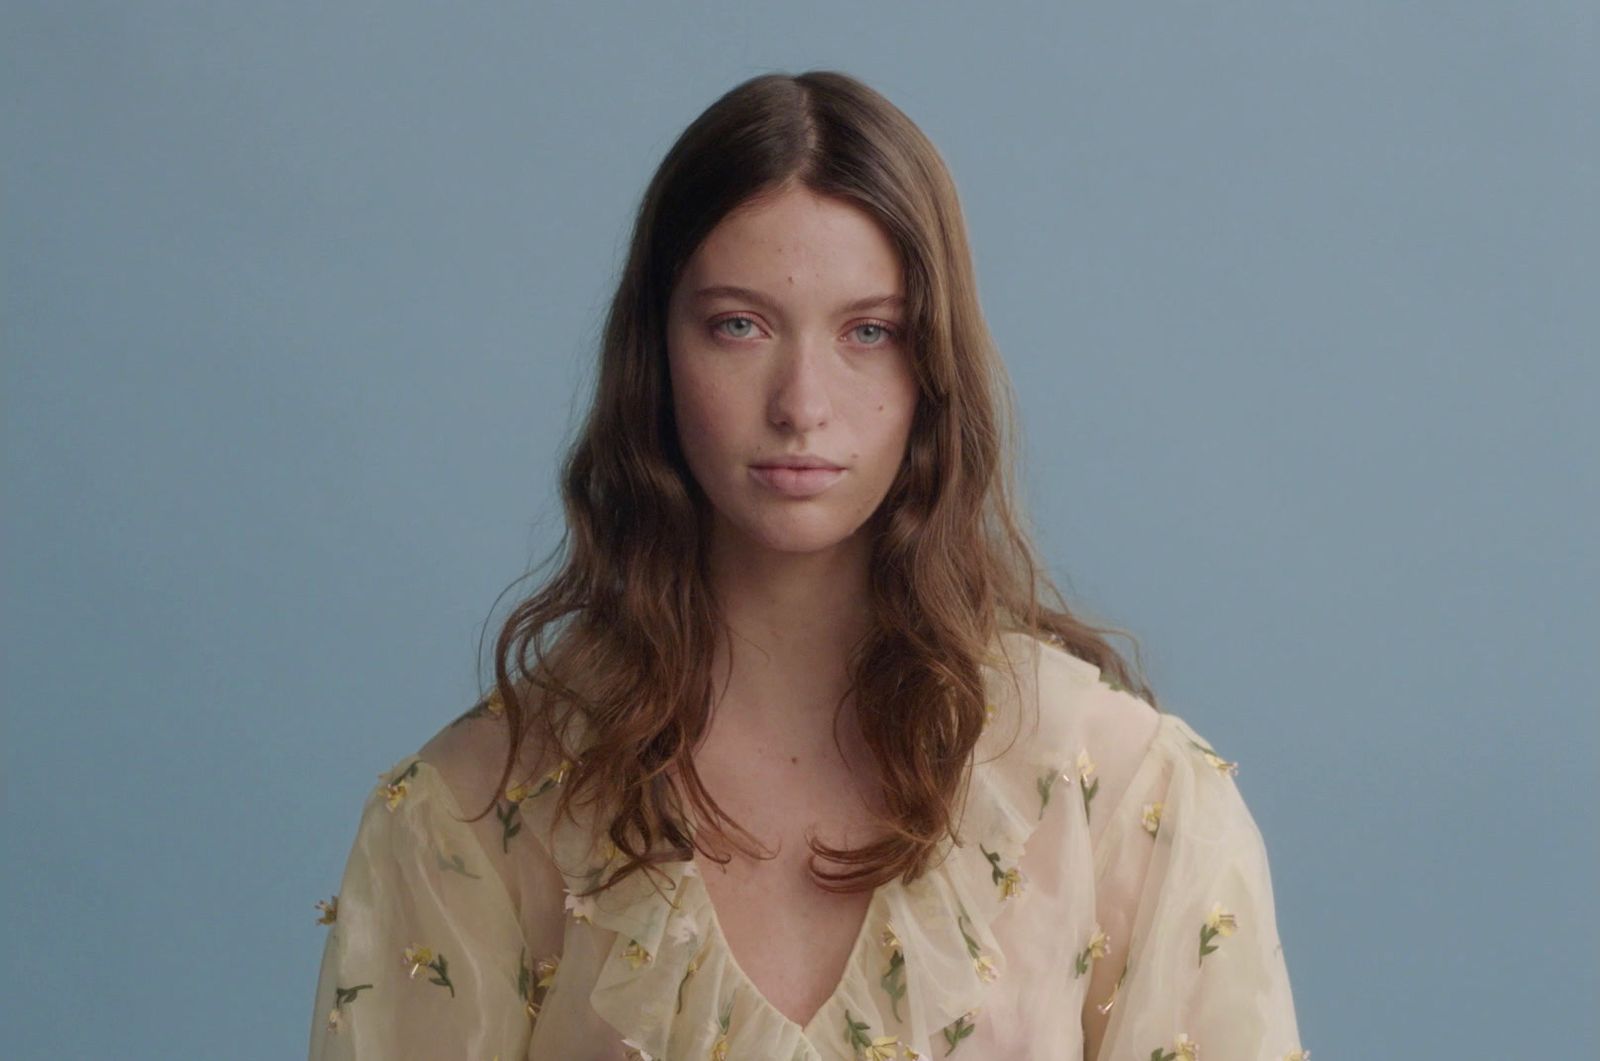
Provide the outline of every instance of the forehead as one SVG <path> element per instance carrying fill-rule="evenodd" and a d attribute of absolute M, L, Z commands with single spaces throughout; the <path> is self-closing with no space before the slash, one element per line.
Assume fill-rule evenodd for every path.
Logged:
<path fill-rule="evenodd" d="M 781 300 L 815 297 L 829 300 L 871 293 L 902 294 L 902 268 L 896 248 L 876 220 L 862 208 L 842 200 L 820 196 L 803 188 L 790 188 L 776 195 L 746 203 L 723 218 L 687 262 L 682 275 L 683 289 L 690 294 L 705 286 L 736 285 L 758 288 Z"/>

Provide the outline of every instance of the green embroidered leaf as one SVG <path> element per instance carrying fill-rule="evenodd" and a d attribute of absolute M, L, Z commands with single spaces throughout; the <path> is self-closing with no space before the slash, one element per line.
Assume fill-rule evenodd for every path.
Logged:
<path fill-rule="evenodd" d="M 868 1034 L 869 1025 L 865 1022 L 858 1022 L 851 1017 L 850 1012 L 846 1009 L 845 1016 L 846 1029 L 845 1034 L 845 1041 L 853 1048 L 858 1049 L 871 1046 L 871 1040 Z"/>
<path fill-rule="evenodd" d="M 998 853 L 988 851 L 980 841 L 979 845 L 980 849 L 990 863 L 992 868 L 992 878 L 995 884 L 999 884 L 1003 882 L 1005 874 L 1000 865 L 1000 857 Z"/>
<path fill-rule="evenodd" d="M 980 948 L 978 943 L 967 931 L 965 926 L 969 918 L 963 907 L 958 917 L 958 927 L 964 940 L 971 957 L 975 960 L 980 956 Z"/>
<path fill-rule="evenodd" d="M 1059 776 L 1060 771 L 1054 770 L 1038 778 L 1036 784 L 1041 800 L 1039 815 L 1039 821 L 1043 818 L 1055 782 Z"/>
<path fill-rule="evenodd" d="M 355 1000 L 360 991 L 372 988 L 372 984 L 362 984 L 347 988 L 336 986 L 336 995 L 335 1000 L 336 1006 L 341 1006 L 351 1001 Z"/>
<path fill-rule="evenodd" d="M 509 840 L 521 831 L 522 825 L 520 819 L 520 804 L 513 802 L 506 802 L 502 811 L 502 805 L 497 799 L 495 807 L 496 818 L 502 823 L 502 848 L 504 852 L 509 853 Z"/>
<path fill-rule="evenodd" d="M 945 1057 L 950 1056 L 962 1040 L 971 1035 L 975 1030 L 975 1026 L 968 1015 L 964 1015 L 943 1030 L 943 1036 L 948 1045 Z"/>
<path fill-rule="evenodd" d="M 458 854 L 452 854 L 447 861 L 442 853 L 436 851 L 436 857 L 439 868 L 446 871 L 455 872 L 471 879 L 481 879 L 480 875 L 469 871 L 462 856 Z"/>
<path fill-rule="evenodd" d="M 1099 777 L 1095 779 L 1092 784 L 1086 787 L 1082 785 L 1082 780 L 1080 777 L 1080 788 L 1083 792 L 1083 797 L 1086 819 L 1089 819 L 1089 807 L 1100 786 L 1100 782 Z"/>
<path fill-rule="evenodd" d="M 447 961 L 443 955 L 439 955 L 434 962 L 429 963 L 426 967 L 432 969 L 438 974 L 435 978 L 430 978 L 430 982 L 440 986 L 445 986 L 449 989 L 451 996 L 455 997 L 454 987 L 449 978 L 447 968 Z"/>
<path fill-rule="evenodd" d="M 898 1011 L 898 1003 L 906 994 L 904 955 L 897 949 L 892 955 L 888 969 L 880 979 L 881 986 L 891 1000 L 891 1009 L 897 1021 L 903 1020 Z"/>

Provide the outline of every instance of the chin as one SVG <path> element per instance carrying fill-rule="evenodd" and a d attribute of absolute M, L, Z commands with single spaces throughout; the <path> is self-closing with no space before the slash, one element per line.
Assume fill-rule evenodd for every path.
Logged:
<path fill-rule="evenodd" d="M 847 525 L 837 517 L 821 513 L 811 513 L 804 516 L 793 514 L 764 514 L 764 518 L 747 521 L 738 521 L 733 524 L 734 532 L 752 548 L 778 553 L 807 554 L 821 552 L 841 545 L 848 541 L 859 528 Z"/>

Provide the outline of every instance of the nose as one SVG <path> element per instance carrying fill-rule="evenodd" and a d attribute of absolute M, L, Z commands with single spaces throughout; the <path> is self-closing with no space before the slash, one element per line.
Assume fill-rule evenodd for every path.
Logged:
<path fill-rule="evenodd" d="M 775 426 L 787 427 L 790 431 L 804 433 L 825 425 L 831 415 L 831 374 L 834 356 L 829 340 L 802 338 L 784 345 L 776 357 L 770 382 L 769 415 Z"/>

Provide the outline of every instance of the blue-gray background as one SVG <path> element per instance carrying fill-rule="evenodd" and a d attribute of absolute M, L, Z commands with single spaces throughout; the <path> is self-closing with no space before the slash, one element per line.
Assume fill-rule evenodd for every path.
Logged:
<path fill-rule="evenodd" d="M 323 934 L 312 904 L 336 890 L 362 798 L 380 772 L 465 707 L 477 689 L 478 638 L 500 592 L 558 539 L 553 467 L 591 379 L 589 361 L 639 192 L 680 128 L 736 81 L 772 69 L 842 68 L 886 92 L 942 149 L 964 198 L 986 311 L 1022 398 L 1026 483 L 1045 555 L 1076 605 L 1136 633 L 1158 695 L 1242 766 L 1238 781 L 1266 837 L 1305 1045 L 1320 1058 L 1595 1056 L 1597 647 L 1596 474 L 1597 13 L 1589 3 L 804 4 L 423 5 L 389 2 L 331 4 L 7 3 L 3 21 L 4 666 L 8 1057 L 282 1058 L 303 1055 Z"/>

